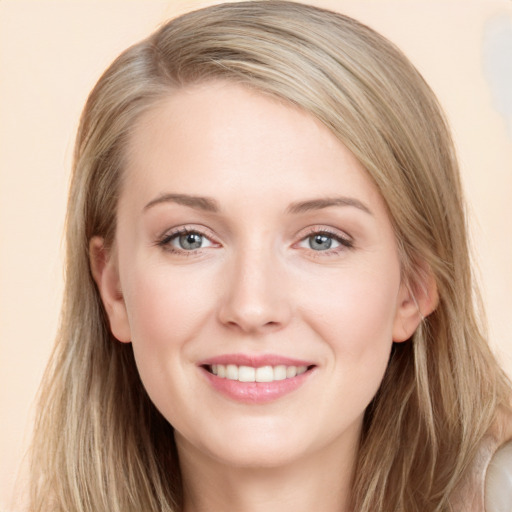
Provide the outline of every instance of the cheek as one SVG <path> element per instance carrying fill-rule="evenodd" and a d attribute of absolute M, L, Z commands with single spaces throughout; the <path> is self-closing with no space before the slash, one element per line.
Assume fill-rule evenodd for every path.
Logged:
<path fill-rule="evenodd" d="M 177 340 L 183 341 L 193 334 L 198 325 L 202 320 L 210 302 L 209 295 L 202 285 L 200 276 L 192 277 L 188 275 L 183 276 L 178 272 L 171 272 L 168 267 L 164 265 L 151 267 L 147 265 L 135 265 L 123 287 L 133 341 L 134 343 L 151 345 L 155 348 L 159 345 L 172 347 Z"/>
<path fill-rule="evenodd" d="M 333 354 L 334 370 L 339 382 L 334 401 L 345 403 L 349 416 L 362 417 L 366 408 L 378 391 L 388 364 L 392 345 L 392 330 L 396 307 L 395 286 L 390 286 L 388 280 L 382 281 L 371 279 L 367 281 L 363 280 L 349 281 L 344 293 L 338 293 L 331 299 L 328 313 L 336 322 L 331 322 L 323 337 L 330 340 L 330 348 Z"/>
<path fill-rule="evenodd" d="M 393 323 L 397 312 L 397 300 L 400 287 L 400 277 L 398 264 L 390 268 L 389 272 L 376 271 L 363 269 L 346 269 L 327 279 L 322 283 L 317 281 L 314 286 L 307 287 L 308 293 L 303 298 L 303 311 L 305 315 L 312 313 L 311 318 L 316 318 L 316 323 L 332 331 L 330 337 L 337 338 L 336 333 L 355 349 L 382 339 L 391 339 Z"/>
<path fill-rule="evenodd" d="M 303 314 L 320 337 L 327 342 L 338 375 L 348 383 L 356 383 L 356 392 L 364 393 L 369 401 L 377 390 L 387 365 L 392 344 L 393 326 L 397 310 L 397 299 L 400 282 L 399 268 L 397 264 L 389 273 L 362 271 L 354 271 L 339 274 L 336 280 L 336 286 L 316 287 L 304 300 Z"/>
<path fill-rule="evenodd" d="M 130 270 L 129 278 L 125 280 L 123 288 L 130 326 L 134 355 L 139 373 L 148 393 L 157 407 L 168 402 L 168 394 L 171 393 L 186 381 L 185 377 L 188 348 L 195 337 L 209 317 L 211 301 L 211 293 L 201 289 L 199 276 L 193 280 L 180 277 L 179 273 L 172 273 L 164 266 L 133 265 Z M 169 411 L 162 411 L 169 419 Z"/>

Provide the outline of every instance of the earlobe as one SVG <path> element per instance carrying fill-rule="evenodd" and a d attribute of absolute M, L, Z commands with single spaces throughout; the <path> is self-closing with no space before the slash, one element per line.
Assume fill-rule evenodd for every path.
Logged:
<path fill-rule="evenodd" d="M 436 308 L 439 300 L 437 286 L 435 279 L 431 270 L 426 271 L 422 269 L 421 274 L 412 282 L 402 282 L 400 289 L 397 304 L 397 309 L 393 329 L 393 342 L 403 342 L 409 339 L 414 333 L 422 320 L 432 313 Z"/>
<path fill-rule="evenodd" d="M 131 341 L 131 336 L 126 307 L 123 295 L 121 291 L 118 267 L 115 249 L 106 250 L 103 238 L 99 237 L 94 237 L 90 240 L 89 247 L 89 256 L 91 271 L 95 282 L 97 286 L 106 312 L 109 319 L 110 327 L 112 333 L 119 341 L 127 343 Z"/>

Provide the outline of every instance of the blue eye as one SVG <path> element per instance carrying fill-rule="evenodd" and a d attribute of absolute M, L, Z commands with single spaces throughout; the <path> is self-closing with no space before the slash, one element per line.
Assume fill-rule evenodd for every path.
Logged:
<path fill-rule="evenodd" d="M 318 231 L 312 233 L 301 240 L 298 245 L 299 247 L 311 250 L 317 252 L 337 251 L 343 248 L 349 248 L 353 247 L 353 242 L 348 238 L 335 234 L 323 231 Z"/>
<path fill-rule="evenodd" d="M 320 233 L 316 234 L 312 235 L 307 238 L 309 247 L 310 248 L 316 251 L 322 251 L 327 250 L 333 248 L 333 242 L 335 247 L 341 245 L 329 235 Z"/>
<path fill-rule="evenodd" d="M 196 231 L 181 231 L 169 235 L 159 242 L 159 245 L 169 247 L 170 250 L 177 251 L 192 251 L 212 246 L 212 242 L 207 237 Z"/>
<path fill-rule="evenodd" d="M 186 250 L 193 250 L 201 248 L 203 243 L 204 237 L 197 233 L 190 233 L 182 234 L 176 237 L 176 241 L 181 249 Z"/>

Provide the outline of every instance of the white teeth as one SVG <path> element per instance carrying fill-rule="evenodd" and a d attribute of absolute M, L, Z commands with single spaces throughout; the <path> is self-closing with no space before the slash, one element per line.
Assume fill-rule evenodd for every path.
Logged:
<path fill-rule="evenodd" d="M 242 382 L 253 382 L 255 381 L 256 369 L 253 367 L 244 366 L 240 366 L 238 369 L 238 380 Z"/>
<path fill-rule="evenodd" d="M 210 366 L 211 373 L 220 378 L 225 378 L 229 380 L 236 380 L 242 382 L 270 382 L 282 380 L 295 377 L 304 373 L 307 371 L 307 366 L 288 366 L 284 365 L 255 367 L 247 366 L 239 366 L 231 364 L 226 365 L 218 364 Z"/>
<path fill-rule="evenodd" d="M 260 367 L 256 369 L 255 374 L 255 381 L 258 382 L 272 382 L 274 379 L 274 371 L 272 367 L 273 366 L 263 366 L 265 367 Z"/>
<path fill-rule="evenodd" d="M 238 366 L 230 364 L 226 366 L 225 378 L 232 380 L 238 380 L 239 374 L 239 370 Z M 222 365 L 217 365 L 220 366 Z"/>
<path fill-rule="evenodd" d="M 292 378 L 296 376 L 297 372 L 297 367 L 295 366 L 289 366 L 287 367 L 286 376 L 288 378 Z"/>
<path fill-rule="evenodd" d="M 284 365 L 281 365 L 274 367 L 274 380 L 282 380 L 286 379 L 287 373 L 287 367 Z"/>

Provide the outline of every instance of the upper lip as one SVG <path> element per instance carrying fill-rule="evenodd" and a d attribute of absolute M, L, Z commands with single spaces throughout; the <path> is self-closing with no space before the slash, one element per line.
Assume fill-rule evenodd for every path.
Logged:
<path fill-rule="evenodd" d="M 216 364 L 226 365 L 231 364 L 239 366 L 248 366 L 256 368 L 266 366 L 276 366 L 280 365 L 293 366 L 310 366 L 314 365 L 311 361 L 303 360 L 275 354 L 225 354 L 206 359 L 200 362 L 198 366 L 210 366 Z"/>

